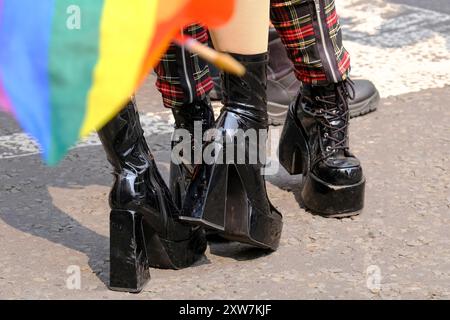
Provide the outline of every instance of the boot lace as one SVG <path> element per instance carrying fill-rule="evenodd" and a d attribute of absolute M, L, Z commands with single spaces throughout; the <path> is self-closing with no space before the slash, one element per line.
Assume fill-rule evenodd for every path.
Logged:
<path fill-rule="evenodd" d="M 349 150 L 347 130 L 349 123 L 349 108 L 348 99 L 354 99 L 355 95 L 354 83 L 349 78 L 340 84 L 336 86 L 335 94 L 320 96 L 315 96 L 316 105 L 321 106 L 310 111 L 313 115 L 320 123 L 319 128 L 321 155 L 315 162 L 316 163 L 326 159 L 341 150 Z M 327 146 L 325 149 L 321 138 L 328 140 Z M 339 125 L 332 124 L 337 122 Z"/>

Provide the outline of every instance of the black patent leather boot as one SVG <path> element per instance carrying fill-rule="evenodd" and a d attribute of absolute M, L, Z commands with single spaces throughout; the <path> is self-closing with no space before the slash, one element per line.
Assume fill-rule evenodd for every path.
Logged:
<path fill-rule="evenodd" d="M 360 162 L 349 150 L 348 137 L 349 111 L 348 100 L 351 95 L 348 88 L 352 88 L 350 80 L 337 84 L 333 84 L 326 87 L 305 86 L 295 101 L 291 104 L 280 140 L 279 151 L 280 164 L 291 174 L 303 174 L 301 190 L 301 198 L 305 207 L 312 211 L 328 217 L 344 217 L 358 214 L 363 207 L 364 201 L 365 180 Z"/>
<path fill-rule="evenodd" d="M 202 164 L 202 154 L 203 136 L 206 131 L 214 127 L 215 122 L 213 110 L 209 98 L 202 100 L 196 100 L 192 103 L 178 108 L 173 108 L 172 111 L 175 121 L 175 129 L 172 138 L 172 148 L 173 152 L 172 157 L 176 157 L 177 163 L 171 160 L 170 175 L 170 189 L 179 208 L 182 208 L 187 188 L 191 180 L 195 165 Z M 187 132 L 180 132 L 183 130 Z"/>
<path fill-rule="evenodd" d="M 229 74 L 222 75 L 223 91 L 223 102 L 224 106 L 216 123 L 216 133 L 215 140 L 205 144 L 204 151 L 211 150 L 212 161 L 203 165 L 196 167 L 186 197 L 183 208 L 182 220 L 214 230 L 219 231 L 222 236 L 228 239 L 250 244 L 260 248 L 276 250 L 279 244 L 282 228 L 282 216 L 269 201 L 266 190 L 265 181 L 262 171 L 264 165 L 261 160 L 261 152 L 264 159 L 265 139 L 258 136 L 260 132 L 267 135 L 267 105 L 266 94 L 267 72 L 267 54 L 249 55 L 233 54 L 233 57 L 243 64 L 248 71 L 242 78 Z M 238 134 L 255 132 L 256 139 L 243 139 Z M 229 149 L 234 149 L 235 154 L 227 158 Z"/>
<path fill-rule="evenodd" d="M 189 266 L 201 256 L 206 248 L 206 243 L 202 229 L 182 225 L 176 219 L 179 214 L 179 210 L 174 203 L 171 195 L 157 168 L 153 157 L 145 141 L 138 114 L 133 101 L 130 101 L 124 109 L 98 132 L 109 161 L 113 165 L 115 180 L 109 197 L 111 210 L 110 219 L 110 289 L 119 291 L 140 292 L 150 278 L 148 267 L 177 269 Z"/>

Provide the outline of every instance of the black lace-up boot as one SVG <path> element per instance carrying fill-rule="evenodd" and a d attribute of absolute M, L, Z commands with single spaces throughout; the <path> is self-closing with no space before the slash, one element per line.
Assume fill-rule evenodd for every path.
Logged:
<path fill-rule="evenodd" d="M 174 203 L 171 195 L 157 168 L 155 161 L 145 141 L 138 114 L 133 101 L 130 101 L 124 109 L 98 132 L 109 161 L 113 165 L 115 181 L 110 194 L 110 289 L 119 291 L 140 292 L 150 277 L 148 267 L 168 268 L 175 269 L 187 267 L 201 257 L 206 248 L 206 243 L 203 230 L 184 225 L 177 221 L 179 210 Z"/>
<path fill-rule="evenodd" d="M 349 151 L 348 136 L 349 115 L 348 100 L 354 94 L 350 79 L 338 84 L 334 84 L 324 87 L 305 86 L 302 92 L 291 106 L 288 113 L 280 142 L 279 152 L 280 162 L 290 174 L 303 174 L 301 197 L 305 206 L 312 211 L 329 217 L 343 217 L 357 214 L 363 208 L 365 180 L 359 160 Z"/>

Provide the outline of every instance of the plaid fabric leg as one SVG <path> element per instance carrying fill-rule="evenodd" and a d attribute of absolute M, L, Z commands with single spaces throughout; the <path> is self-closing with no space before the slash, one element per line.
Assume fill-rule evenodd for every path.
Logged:
<path fill-rule="evenodd" d="M 172 44 L 164 55 L 155 69 L 157 76 L 156 86 L 162 95 L 164 107 L 175 108 L 190 104 L 197 99 L 205 99 L 213 87 L 213 83 L 209 75 L 208 65 L 196 55 L 174 44 Z M 208 44 L 208 34 L 206 29 L 200 25 L 190 25 L 184 29 L 184 34 L 189 36 L 204 44 Z"/>
<path fill-rule="evenodd" d="M 342 40 L 341 28 L 335 6 L 334 0 L 271 0 L 271 17 L 272 23 L 277 30 L 288 52 L 289 56 L 294 64 L 297 78 L 305 84 L 323 85 L 344 80 L 348 75 L 350 68 L 350 57 L 343 45 Z"/>

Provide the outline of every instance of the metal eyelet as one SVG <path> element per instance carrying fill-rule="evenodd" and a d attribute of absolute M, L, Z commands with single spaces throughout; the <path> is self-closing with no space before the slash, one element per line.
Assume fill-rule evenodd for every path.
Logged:
<path fill-rule="evenodd" d="M 324 134 L 324 138 L 328 138 L 329 134 L 327 132 L 325 133 Z"/>
<path fill-rule="evenodd" d="M 326 149 L 327 152 L 330 152 L 331 151 L 331 147 L 329 146 L 327 146 Z"/>

